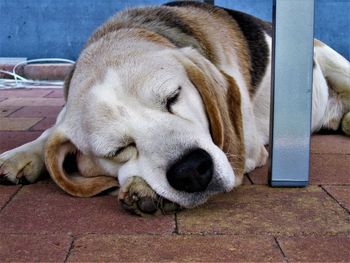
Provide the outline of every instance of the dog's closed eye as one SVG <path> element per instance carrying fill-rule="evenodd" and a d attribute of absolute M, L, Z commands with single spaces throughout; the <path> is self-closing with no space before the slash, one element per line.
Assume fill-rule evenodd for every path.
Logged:
<path fill-rule="evenodd" d="M 177 87 L 179 88 L 166 99 L 166 108 L 168 112 L 173 113 L 172 111 L 172 107 L 178 100 L 180 94 L 181 88 L 182 87 Z"/>
<path fill-rule="evenodd" d="M 134 152 L 136 153 L 136 145 L 133 141 L 132 143 L 130 143 L 125 146 L 119 147 L 113 151 L 112 151 L 105 156 L 105 158 L 112 159 L 114 159 L 119 162 L 125 162 L 131 158 L 134 153 Z M 135 151 L 133 151 L 134 149 Z"/>

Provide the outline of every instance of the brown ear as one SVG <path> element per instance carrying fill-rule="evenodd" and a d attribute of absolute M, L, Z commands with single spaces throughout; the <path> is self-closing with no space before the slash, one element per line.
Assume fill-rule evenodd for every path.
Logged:
<path fill-rule="evenodd" d="M 212 79 L 207 76 L 213 76 L 210 68 L 204 65 L 200 58 L 198 58 L 199 54 L 192 54 L 192 52 L 197 52 L 187 48 L 184 48 L 183 51 L 186 56 L 177 57 L 183 65 L 189 78 L 194 85 L 197 89 L 203 101 L 204 107 L 205 107 L 210 126 L 210 130 L 214 143 L 221 148 L 223 148 L 224 142 L 224 125 L 222 115 L 219 104 L 222 98 L 218 95 L 216 90 L 211 87 L 219 80 Z"/>
<path fill-rule="evenodd" d="M 205 106 L 210 125 L 212 137 L 215 144 L 221 148 L 226 154 L 236 174 L 241 179 L 243 177 L 245 157 L 243 131 L 243 127 L 241 107 L 241 97 L 239 88 L 236 82 L 232 77 L 220 70 L 196 51 L 189 48 L 185 48 L 182 50 L 186 57 L 178 58 L 184 66 L 188 76 L 199 92 Z"/>
<path fill-rule="evenodd" d="M 90 177 L 86 177 L 79 173 L 78 171 L 71 174 L 68 174 L 63 167 L 64 161 L 69 154 L 76 154 L 78 149 L 60 132 L 56 130 L 49 138 L 45 147 L 45 160 L 46 166 L 50 174 L 51 178 L 55 181 L 58 186 L 71 195 L 81 197 L 91 197 L 111 188 L 118 187 L 118 184 L 116 179 L 112 177 L 101 175 Z"/>

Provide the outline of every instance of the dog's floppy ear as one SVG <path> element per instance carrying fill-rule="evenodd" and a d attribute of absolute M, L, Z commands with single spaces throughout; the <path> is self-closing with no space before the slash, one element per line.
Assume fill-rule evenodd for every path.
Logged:
<path fill-rule="evenodd" d="M 220 70 L 208 60 L 195 50 L 191 48 L 182 48 L 181 53 L 185 56 L 176 56 L 183 65 L 189 78 L 201 95 L 206 111 L 209 120 L 212 138 L 214 143 L 222 149 L 226 154 L 235 171 L 236 176 L 243 178 L 245 155 L 244 148 L 243 127 L 241 105 L 241 94 L 236 82 L 232 77 Z"/>
<path fill-rule="evenodd" d="M 56 129 L 48 139 L 45 148 L 45 163 L 51 177 L 56 183 L 60 187 L 69 194 L 80 197 L 91 197 L 111 188 L 119 187 L 115 178 L 102 175 L 98 175 L 91 177 L 86 177 L 86 174 L 82 175 L 79 168 L 69 174 L 65 169 L 64 164 L 67 156 L 73 156 L 73 162 L 75 161 L 78 151 L 74 145 L 67 138 L 64 133 Z"/>
<path fill-rule="evenodd" d="M 220 80 L 214 78 L 218 75 L 212 73 L 212 69 L 203 64 L 207 62 L 201 60 L 199 53 L 191 48 L 184 48 L 180 51 L 186 56 L 177 56 L 177 57 L 183 65 L 189 78 L 194 85 L 197 89 L 204 103 L 204 107 L 205 107 L 210 126 L 210 130 L 214 143 L 221 148 L 223 148 L 224 142 L 224 125 L 219 103 L 220 103 L 221 97 L 216 90 L 212 88 L 213 85 L 217 85 Z"/>

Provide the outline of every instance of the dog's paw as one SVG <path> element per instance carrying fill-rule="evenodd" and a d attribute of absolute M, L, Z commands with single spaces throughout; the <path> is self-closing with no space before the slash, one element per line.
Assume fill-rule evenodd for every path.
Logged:
<path fill-rule="evenodd" d="M 132 213 L 137 215 L 144 216 L 164 214 L 169 214 L 174 213 L 180 210 L 180 206 L 170 201 L 163 198 L 156 194 L 146 182 L 142 178 L 134 176 L 128 179 L 127 183 L 119 190 L 118 198 L 124 209 Z"/>
<path fill-rule="evenodd" d="M 260 152 L 253 157 L 255 158 L 246 158 L 245 165 L 245 173 L 248 173 L 259 167 L 261 167 L 265 165 L 267 161 L 268 157 L 268 153 L 264 145 L 261 145 L 260 148 Z"/>
<path fill-rule="evenodd" d="M 40 154 L 29 152 L 19 152 L 15 149 L 4 153 L 0 155 L 0 184 L 26 184 L 35 182 L 43 172 L 45 168 L 44 160 Z"/>
<path fill-rule="evenodd" d="M 257 165 L 257 167 L 261 167 L 265 165 L 267 161 L 269 155 L 267 150 L 266 149 L 264 145 L 262 145 L 261 148 L 259 161 Z"/>
<path fill-rule="evenodd" d="M 342 122 L 342 129 L 345 134 L 350 136 L 350 112 L 346 113 L 343 117 Z"/>

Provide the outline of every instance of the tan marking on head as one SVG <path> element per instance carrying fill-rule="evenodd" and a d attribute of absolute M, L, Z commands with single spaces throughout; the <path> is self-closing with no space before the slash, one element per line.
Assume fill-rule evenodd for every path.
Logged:
<path fill-rule="evenodd" d="M 160 44 L 165 45 L 163 46 L 168 47 L 172 48 L 175 47 L 174 44 L 164 37 L 158 34 L 144 29 L 135 28 L 132 30 L 130 30 L 130 33 L 134 34 L 134 36 L 137 36 L 143 39 Z"/>
<path fill-rule="evenodd" d="M 240 71 L 242 75 L 249 90 L 251 86 L 251 76 L 249 70 L 251 66 L 251 62 L 250 53 L 247 41 L 245 37 L 238 24 L 223 10 L 219 10 L 218 12 L 214 13 L 221 24 L 226 28 L 226 32 L 222 32 L 220 37 L 216 41 L 222 41 L 226 44 L 227 43 L 228 45 L 225 45 L 223 50 L 225 55 L 223 56 L 227 56 L 232 53 L 232 46 L 234 49 L 236 55 L 238 59 L 238 64 Z M 221 40 L 225 38 L 227 40 Z"/>
<path fill-rule="evenodd" d="M 187 13 L 188 10 L 184 10 L 183 8 L 179 8 L 173 7 L 172 10 L 176 12 L 176 13 L 182 21 L 182 22 L 186 24 L 190 27 L 194 37 L 198 42 L 201 50 L 197 50 L 200 52 L 211 61 L 216 62 L 218 61 L 215 50 L 215 44 L 211 40 L 210 33 L 206 30 L 210 28 L 210 22 L 211 18 L 206 14 L 200 10 L 196 10 L 194 9 Z"/>
<path fill-rule="evenodd" d="M 150 41 L 159 43 L 169 47 L 175 46 L 165 38 L 155 32 L 153 32 L 147 28 L 142 26 L 142 22 L 141 24 L 140 21 L 133 19 L 134 13 L 142 12 L 146 14 L 152 14 L 152 8 L 147 8 L 139 9 L 134 9 L 128 10 L 118 13 L 110 19 L 93 33 L 89 39 L 85 46 L 86 47 L 102 38 L 106 35 L 124 29 L 129 29 L 127 31 L 130 35 L 130 37 L 138 36 L 142 38 L 146 39 Z M 139 15 L 138 19 L 143 17 Z M 128 14 L 131 13 L 131 16 Z"/>
<path fill-rule="evenodd" d="M 251 85 L 251 78 L 249 70 L 251 66 L 250 59 L 250 54 L 248 44 L 239 26 L 224 10 L 218 9 L 212 9 L 209 14 L 207 9 L 199 8 L 175 8 L 173 7 L 181 18 L 192 27 L 194 32 L 196 32 L 196 36 L 204 50 L 205 56 L 208 59 L 219 68 L 223 65 L 228 65 L 231 61 L 227 58 L 231 58 L 233 53 L 236 54 L 238 61 L 238 66 L 246 84 L 249 89 Z M 217 30 L 219 26 L 221 30 Z"/>

